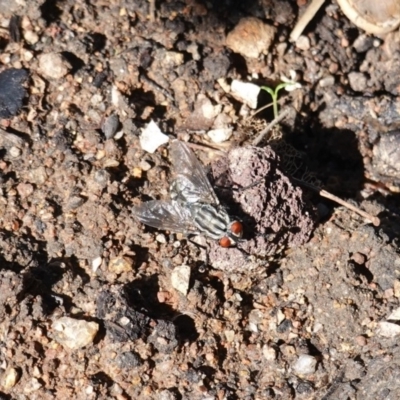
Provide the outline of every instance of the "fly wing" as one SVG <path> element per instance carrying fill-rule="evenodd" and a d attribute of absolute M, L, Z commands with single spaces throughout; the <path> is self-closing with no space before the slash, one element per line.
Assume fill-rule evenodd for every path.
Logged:
<path fill-rule="evenodd" d="M 170 153 L 175 175 L 175 186 L 178 190 L 178 197 L 181 190 L 183 199 L 190 202 L 201 202 L 213 204 L 219 204 L 218 199 L 208 179 L 203 166 L 192 151 L 184 142 L 177 140 L 173 140 L 170 146 Z"/>
<path fill-rule="evenodd" d="M 151 201 L 145 202 L 138 206 L 134 206 L 132 212 L 137 219 L 144 224 L 163 230 L 169 230 L 174 232 L 189 233 L 195 234 L 198 233 L 196 229 L 193 225 L 190 212 L 175 201 L 162 201 L 155 200 Z"/>

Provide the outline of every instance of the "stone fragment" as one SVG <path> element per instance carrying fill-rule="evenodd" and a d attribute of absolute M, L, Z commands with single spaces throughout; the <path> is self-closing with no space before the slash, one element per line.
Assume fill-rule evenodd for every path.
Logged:
<path fill-rule="evenodd" d="M 9 118 L 17 114 L 23 105 L 23 100 L 26 95 L 26 90 L 24 86 L 25 81 L 27 80 L 29 75 L 27 70 L 22 69 L 10 68 L 0 72 L 0 118 Z"/>
<path fill-rule="evenodd" d="M 99 329 L 99 325 L 95 322 L 89 322 L 68 317 L 61 317 L 53 322 L 52 327 L 54 334 L 55 340 L 65 348 L 71 350 L 75 350 L 86 346 L 92 343 Z"/>
<path fill-rule="evenodd" d="M 142 149 L 150 153 L 154 153 L 157 149 L 159 147 L 168 142 L 169 140 L 168 136 L 161 132 L 161 131 L 155 122 L 151 121 L 142 131 L 140 138 L 140 144 Z"/>
<path fill-rule="evenodd" d="M 229 139 L 233 132 L 231 125 L 232 120 L 229 116 L 224 113 L 220 113 L 216 118 L 213 124 L 213 129 L 207 132 L 207 134 L 213 142 L 218 143 L 224 142 Z"/>
<path fill-rule="evenodd" d="M 400 319 L 400 307 L 397 308 L 391 312 L 388 318 L 388 319 L 396 321 L 399 321 Z"/>
<path fill-rule="evenodd" d="M 273 361 L 275 360 L 277 356 L 276 351 L 273 347 L 266 345 L 264 345 L 262 349 L 262 353 L 264 357 L 267 361 Z"/>
<path fill-rule="evenodd" d="M 14 368 L 8 368 L 5 372 L 3 376 L 1 382 L 1 388 L 7 392 L 15 386 L 19 379 L 20 375 L 18 371 Z"/>
<path fill-rule="evenodd" d="M 174 288 L 184 295 L 186 295 L 188 291 L 189 287 L 191 270 L 189 266 L 185 265 L 182 265 L 175 267 L 171 275 L 171 283 Z"/>
<path fill-rule="evenodd" d="M 109 271 L 114 273 L 119 274 L 132 271 L 134 264 L 133 260 L 131 258 L 123 256 L 118 256 L 118 257 L 111 259 L 108 267 Z"/>
<path fill-rule="evenodd" d="M 207 134 L 212 141 L 212 142 L 217 143 L 221 143 L 226 141 L 232 136 L 233 130 L 232 128 L 221 128 L 210 130 Z"/>
<path fill-rule="evenodd" d="M 92 271 L 95 272 L 96 272 L 101 265 L 102 263 L 102 257 L 96 257 L 96 258 L 92 260 Z"/>
<path fill-rule="evenodd" d="M 335 82 L 335 78 L 331 75 L 328 75 L 320 79 L 319 84 L 320 87 L 325 88 L 323 87 L 328 87 L 333 86 Z"/>
<path fill-rule="evenodd" d="M 67 75 L 69 71 L 70 67 L 69 63 L 63 58 L 61 54 L 57 53 L 48 53 L 39 55 L 39 71 L 44 77 L 52 79 L 60 79 Z"/>
<path fill-rule="evenodd" d="M 301 188 L 294 186 L 289 179 L 280 169 L 280 160 L 273 150 L 268 146 L 261 148 L 251 146 L 233 149 L 212 163 L 212 174 L 215 182 L 225 189 L 218 193 L 221 203 L 229 205 L 233 203 L 237 205 L 235 216 L 243 223 L 244 237 L 236 246 L 228 248 L 221 247 L 217 241 L 210 241 L 208 255 L 211 265 L 215 268 L 230 272 L 257 268 L 257 259 L 249 263 L 249 255 L 255 255 L 259 257 L 277 257 L 286 248 L 298 246 L 308 241 L 313 231 L 315 224 L 315 213 L 312 205 L 305 200 Z M 236 190 L 232 188 L 243 188 L 243 190 Z"/>
<path fill-rule="evenodd" d="M 32 45 L 36 44 L 39 40 L 40 39 L 38 34 L 32 30 L 28 30 L 22 33 L 25 40 L 28 44 Z"/>
<path fill-rule="evenodd" d="M 367 80 L 366 76 L 362 73 L 358 72 L 350 72 L 348 75 L 349 83 L 350 87 L 355 91 L 360 92 L 366 91 L 365 90 L 367 86 Z"/>
<path fill-rule="evenodd" d="M 260 92 L 260 88 L 258 85 L 248 82 L 242 82 L 237 80 L 233 80 L 231 86 L 231 93 L 235 98 L 249 106 L 250 108 L 255 109 L 257 108 L 258 96 Z"/>
<path fill-rule="evenodd" d="M 226 45 L 233 51 L 249 58 L 258 58 L 263 53 L 267 52 L 274 38 L 276 31 L 274 27 L 264 23 L 260 19 L 252 17 L 248 17 L 240 20 L 236 26 L 228 35 L 226 41 Z"/>
<path fill-rule="evenodd" d="M 399 335 L 400 335 L 400 326 L 396 324 L 388 322 L 382 321 L 378 323 L 377 330 L 377 334 L 383 337 L 389 338 L 393 338 Z"/>
<path fill-rule="evenodd" d="M 373 166 L 375 171 L 380 174 L 387 177 L 391 177 L 398 179 L 400 172 L 400 131 L 398 130 L 386 133 L 383 133 L 375 144 L 373 148 Z"/>
<path fill-rule="evenodd" d="M 297 48 L 304 51 L 308 51 L 310 48 L 310 39 L 306 36 L 302 35 L 296 40 L 296 44 L 295 42 Z"/>
<path fill-rule="evenodd" d="M 309 355 L 303 354 L 302 356 L 301 354 L 293 365 L 293 369 L 296 374 L 301 375 L 307 375 L 312 374 L 314 373 L 316 369 L 317 361 L 315 357 Z"/>
<path fill-rule="evenodd" d="M 103 132 L 106 139 L 110 139 L 114 137 L 117 132 L 118 128 L 120 124 L 119 118 L 117 114 L 111 114 L 111 115 L 107 117 L 102 125 L 102 132 Z"/>

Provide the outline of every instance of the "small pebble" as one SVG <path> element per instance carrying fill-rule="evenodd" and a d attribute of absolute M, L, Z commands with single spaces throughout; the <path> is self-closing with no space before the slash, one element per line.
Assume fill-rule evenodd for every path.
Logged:
<path fill-rule="evenodd" d="M 129 370 L 135 368 L 139 367 L 142 363 L 141 359 L 139 355 L 133 351 L 126 351 L 120 354 L 119 354 L 117 358 L 116 357 L 116 362 L 119 367 L 120 368 Z"/>
<path fill-rule="evenodd" d="M 235 331 L 231 330 L 225 330 L 224 332 L 227 342 L 233 342 L 235 335 Z"/>
<path fill-rule="evenodd" d="M 175 68 L 180 65 L 184 64 L 184 54 L 182 53 L 177 52 L 173 51 L 167 51 L 164 56 L 162 65 L 165 67 Z"/>
<path fill-rule="evenodd" d="M 5 391 L 9 391 L 18 382 L 20 374 L 18 372 L 15 368 L 8 368 L 5 372 L 2 378 L 1 386 Z"/>
<path fill-rule="evenodd" d="M 110 173 L 107 171 L 103 169 L 99 169 L 101 170 L 97 170 L 94 175 L 94 179 L 98 185 L 99 184 L 102 187 L 106 187 L 107 184 L 110 178 Z"/>
<path fill-rule="evenodd" d="M 365 90 L 367 86 L 367 80 L 366 76 L 362 73 L 358 72 L 350 72 L 348 75 L 349 84 L 350 86 L 354 91 L 361 92 L 365 91 Z"/>
<path fill-rule="evenodd" d="M 141 179 L 139 178 L 141 178 L 143 174 L 142 175 L 143 170 L 139 167 L 135 167 L 133 168 L 131 173 L 133 177 Z"/>
<path fill-rule="evenodd" d="M 236 98 L 242 102 L 248 105 L 250 108 L 255 109 L 257 108 L 258 96 L 260 92 L 260 88 L 258 85 L 248 82 L 242 82 L 238 80 L 233 80 L 231 86 L 231 94 Z"/>
<path fill-rule="evenodd" d="M 166 243 L 166 238 L 164 234 L 158 234 L 156 237 L 156 241 L 159 243 L 164 244 Z"/>
<path fill-rule="evenodd" d="M 44 75 L 44 77 L 52 79 L 60 79 L 67 75 L 69 71 L 70 67 L 66 60 L 58 53 L 47 53 L 39 55 L 39 72 Z"/>
<path fill-rule="evenodd" d="M 228 35 L 226 41 L 226 45 L 233 51 L 249 58 L 258 58 L 262 53 L 267 52 L 274 38 L 276 32 L 276 28 L 266 24 L 259 19 L 252 17 L 248 17 L 240 20 L 236 26 Z"/>
<path fill-rule="evenodd" d="M 32 185 L 28 183 L 22 183 L 22 182 L 18 184 L 16 188 L 21 198 L 27 198 L 33 193 L 34 189 Z"/>
<path fill-rule="evenodd" d="M 297 40 L 295 44 L 298 49 L 306 51 L 310 49 L 311 45 L 310 44 L 310 40 L 307 36 L 301 35 Z"/>
<path fill-rule="evenodd" d="M 28 50 L 24 50 L 22 56 L 23 56 L 23 60 L 26 62 L 28 62 L 32 60 L 34 56 L 33 52 L 32 52 Z"/>
<path fill-rule="evenodd" d="M 18 158 L 21 154 L 21 150 L 17 147 L 13 146 L 9 149 L 9 153 L 11 157 L 16 158 Z"/>
<path fill-rule="evenodd" d="M 400 307 L 398 308 L 397 308 L 391 312 L 391 313 L 387 319 L 389 320 L 393 320 L 398 321 L 400 320 Z"/>
<path fill-rule="evenodd" d="M 231 125 L 232 119 L 226 114 L 221 112 L 216 118 L 213 124 L 213 129 L 207 133 L 211 140 L 216 143 L 220 143 L 225 141 L 229 139 L 233 132 Z"/>
<path fill-rule="evenodd" d="M 313 386 L 311 382 L 303 381 L 299 383 L 296 388 L 296 392 L 300 394 L 301 395 L 307 395 L 305 394 L 311 395 L 313 392 L 314 391 Z"/>
<path fill-rule="evenodd" d="M 192 54 L 192 58 L 196 61 L 200 60 L 201 59 L 201 55 L 199 53 L 199 48 L 197 43 L 195 42 L 193 42 L 187 46 L 186 50 L 187 52 Z"/>
<path fill-rule="evenodd" d="M 114 139 L 117 140 L 121 139 L 122 138 L 124 134 L 124 130 L 122 129 L 118 131 L 117 131 L 114 136 Z"/>
<path fill-rule="evenodd" d="M 73 210 L 77 209 L 82 205 L 84 204 L 85 200 L 85 199 L 79 196 L 73 196 L 68 199 L 67 206 L 68 209 Z"/>
<path fill-rule="evenodd" d="M 151 121 L 142 131 L 140 138 L 140 144 L 142 149 L 150 153 L 154 153 L 157 149 L 159 147 L 168 142 L 169 140 L 168 136 L 161 132 L 161 131 L 154 121 Z"/>
<path fill-rule="evenodd" d="M 271 361 L 275 360 L 277 356 L 276 351 L 274 348 L 267 345 L 264 345 L 262 349 L 262 353 L 263 355 L 266 360 Z"/>
<path fill-rule="evenodd" d="M 39 37 L 38 34 L 31 30 L 28 30 L 23 33 L 23 36 L 25 40 L 29 45 L 33 45 L 39 41 Z"/>
<path fill-rule="evenodd" d="M 395 280 L 394 283 L 393 290 L 394 288 L 394 295 L 397 299 L 398 298 L 400 297 L 400 282 L 399 280 Z"/>
<path fill-rule="evenodd" d="M 367 345 L 367 341 L 366 337 L 365 337 L 361 335 L 360 335 L 355 338 L 355 343 L 356 341 L 357 345 L 361 346 L 365 346 Z"/>
<path fill-rule="evenodd" d="M 249 327 L 252 332 L 258 332 L 258 325 L 261 324 L 264 318 L 264 315 L 262 311 L 257 309 L 253 309 L 249 314 Z"/>
<path fill-rule="evenodd" d="M 221 143 L 228 140 L 232 135 L 234 129 L 230 128 L 217 128 L 219 129 L 214 129 L 207 132 L 207 134 L 214 143 Z"/>
<path fill-rule="evenodd" d="M 144 160 L 142 160 L 141 162 L 140 160 L 139 166 L 142 171 L 149 171 L 152 167 L 152 165 L 148 162 Z"/>
<path fill-rule="evenodd" d="M 372 46 L 373 48 L 373 37 L 370 36 L 365 34 L 361 34 L 363 35 L 359 35 L 353 43 L 353 48 L 357 51 L 355 52 L 362 53 L 368 51 Z"/>
<path fill-rule="evenodd" d="M 400 131 L 396 130 L 388 133 L 383 133 L 373 148 L 373 156 L 374 154 L 373 163 L 374 169 L 379 173 L 385 176 L 389 177 L 393 177 L 398 178 L 400 171 Z"/>
<path fill-rule="evenodd" d="M 27 70 L 20 68 L 9 68 L 0 72 L 0 119 L 5 118 L 7 119 L 17 114 L 23 105 L 23 100 L 26 95 L 26 89 L 24 83 L 28 80 L 29 75 Z M 2 136 L 8 139 L 14 146 L 18 146 L 24 140 L 16 135 L 3 131 Z M 1 62 L 4 62 L 1 54 L 0 56 Z"/>
<path fill-rule="evenodd" d="M 309 355 L 303 354 L 304 355 L 300 355 L 296 362 L 293 365 L 293 369 L 296 374 L 301 375 L 307 375 L 315 373 L 317 362 L 316 358 Z"/>
<path fill-rule="evenodd" d="M 191 270 L 189 266 L 185 265 L 180 265 L 182 266 L 175 267 L 171 274 L 171 283 L 174 288 L 184 295 L 186 295 L 188 292 L 190 280 Z"/>
<path fill-rule="evenodd" d="M 95 258 L 92 262 L 92 271 L 95 272 L 96 272 L 102 263 L 102 257 L 99 257 Z"/>
<path fill-rule="evenodd" d="M 377 330 L 377 334 L 383 337 L 389 338 L 393 338 L 400 335 L 400 326 L 396 324 L 388 322 L 382 321 L 378 323 Z"/>
<path fill-rule="evenodd" d="M 360 265 L 363 265 L 366 261 L 366 257 L 362 254 L 358 252 L 357 252 L 353 254 L 352 259 L 354 262 Z"/>
<path fill-rule="evenodd" d="M 86 346 L 92 343 L 99 329 L 99 325 L 95 322 L 89 322 L 68 317 L 61 317 L 53 322 L 52 327 L 54 334 L 55 340 L 65 348 L 71 350 L 75 350 Z"/>
<path fill-rule="evenodd" d="M 119 256 L 109 261 L 108 267 L 109 271 L 117 274 L 121 274 L 125 272 L 129 272 L 133 270 L 134 264 L 133 260 L 131 258 L 124 256 Z"/>
<path fill-rule="evenodd" d="M 114 137 L 118 129 L 120 123 L 119 118 L 117 114 L 111 114 L 111 115 L 107 117 L 102 125 L 102 130 L 106 139 L 110 139 Z"/>
<path fill-rule="evenodd" d="M 335 82 L 335 78 L 331 75 L 328 75 L 321 79 L 320 78 L 319 85 L 320 87 L 325 88 L 323 87 L 328 87 L 333 86 Z"/>

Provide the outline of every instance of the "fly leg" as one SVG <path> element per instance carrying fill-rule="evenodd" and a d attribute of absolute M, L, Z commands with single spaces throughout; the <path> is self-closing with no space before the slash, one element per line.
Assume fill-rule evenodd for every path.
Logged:
<path fill-rule="evenodd" d="M 251 188 L 256 186 L 265 180 L 265 178 L 260 178 L 260 179 L 253 183 L 247 186 L 238 188 L 233 188 L 231 189 L 240 192 Z"/>
<path fill-rule="evenodd" d="M 200 262 L 206 265 L 210 265 L 209 259 L 206 246 L 199 243 L 191 239 L 194 238 L 192 237 L 199 236 L 199 234 L 187 233 L 183 233 L 184 236 L 188 242 L 195 246 L 199 251 L 205 255 L 205 260 Z"/>
<path fill-rule="evenodd" d="M 200 244 L 191 239 L 201 234 L 197 232 L 183 232 L 181 233 L 186 240 L 194 245 L 198 248 L 203 249 L 201 250 L 206 250 L 206 246 Z"/>
<path fill-rule="evenodd" d="M 242 187 L 224 186 L 215 185 L 215 188 L 219 190 L 226 190 L 238 192 L 244 191 L 251 188 L 256 186 L 262 182 L 263 182 L 265 178 L 260 178 L 255 182 L 247 186 Z"/>

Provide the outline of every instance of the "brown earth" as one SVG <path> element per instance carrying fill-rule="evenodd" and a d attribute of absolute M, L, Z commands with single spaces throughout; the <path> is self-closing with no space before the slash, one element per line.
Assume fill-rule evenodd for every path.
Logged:
<path fill-rule="evenodd" d="M 0 399 L 157 399 L 161 400 L 308 399 L 400 399 L 399 301 L 400 295 L 400 260 L 397 242 L 400 230 L 399 188 L 400 64 L 399 31 L 380 38 L 366 35 L 347 20 L 334 2 L 328 2 L 316 15 L 297 44 L 289 43 L 289 33 L 307 5 L 302 1 L 149 1 L 0 1 L 0 71 L 23 68 L 29 73 L 23 107 L 15 117 L 2 115 L 0 135 Z M 167 145 L 150 154 L 140 149 L 140 130 L 153 119 L 165 134 L 195 143 L 210 144 L 206 133 L 219 121 L 234 128 L 230 140 L 218 146 L 220 150 L 239 149 L 238 157 L 273 117 L 270 108 L 248 121 L 250 110 L 226 91 L 233 79 L 274 87 L 293 69 L 302 88 L 280 96 L 280 107 L 293 107 L 272 140 L 265 139 L 260 146 L 267 155 L 270 144 L 278 155 L 276 167 L 283 181 L 266 180 L 250 193 L 216 190 L 221 200 L 233 199 L 243 205 L 246 239 L 254 244 L 231 251 L 247 250 L 236 265 L 211 241 L 200 238 L 203 248 L 178 235 L 143 226 L 131 217 L 132 204 L 168 195 L 170 168 Z M 353 213 L 297 187 L 286 175 L 309 178 L 381 219 L 379 228 Z M 266 216 L 275 236 L 285 244 L 273 260 L 268 247 L 254 262 L 252 249 L 270 245 L 263 235 L 268 229 Z M 189 266 L 190 276 L 188 292 L 176 290 L 176 270 L 183 265 Z M 212 159 L 215 173 L 217 152 L 196 151 L 205 165 Z M 267 92 L 259 95 L 259 107 L 271 102 Z M 291 200 L 304 195 L 305 211 Z M 239 165 L 236 184 L 246 186 Z M 259 213 L 252 216 L 245 210 L 246 203 Z M 272 187 L 277 196 L 262 197 Z M 282 226 L 291 233 L 282 240 Z M 205 116 L 204 105 L 215 111 Z M 250 16 L 249 25 L 237 25 Z"/>

